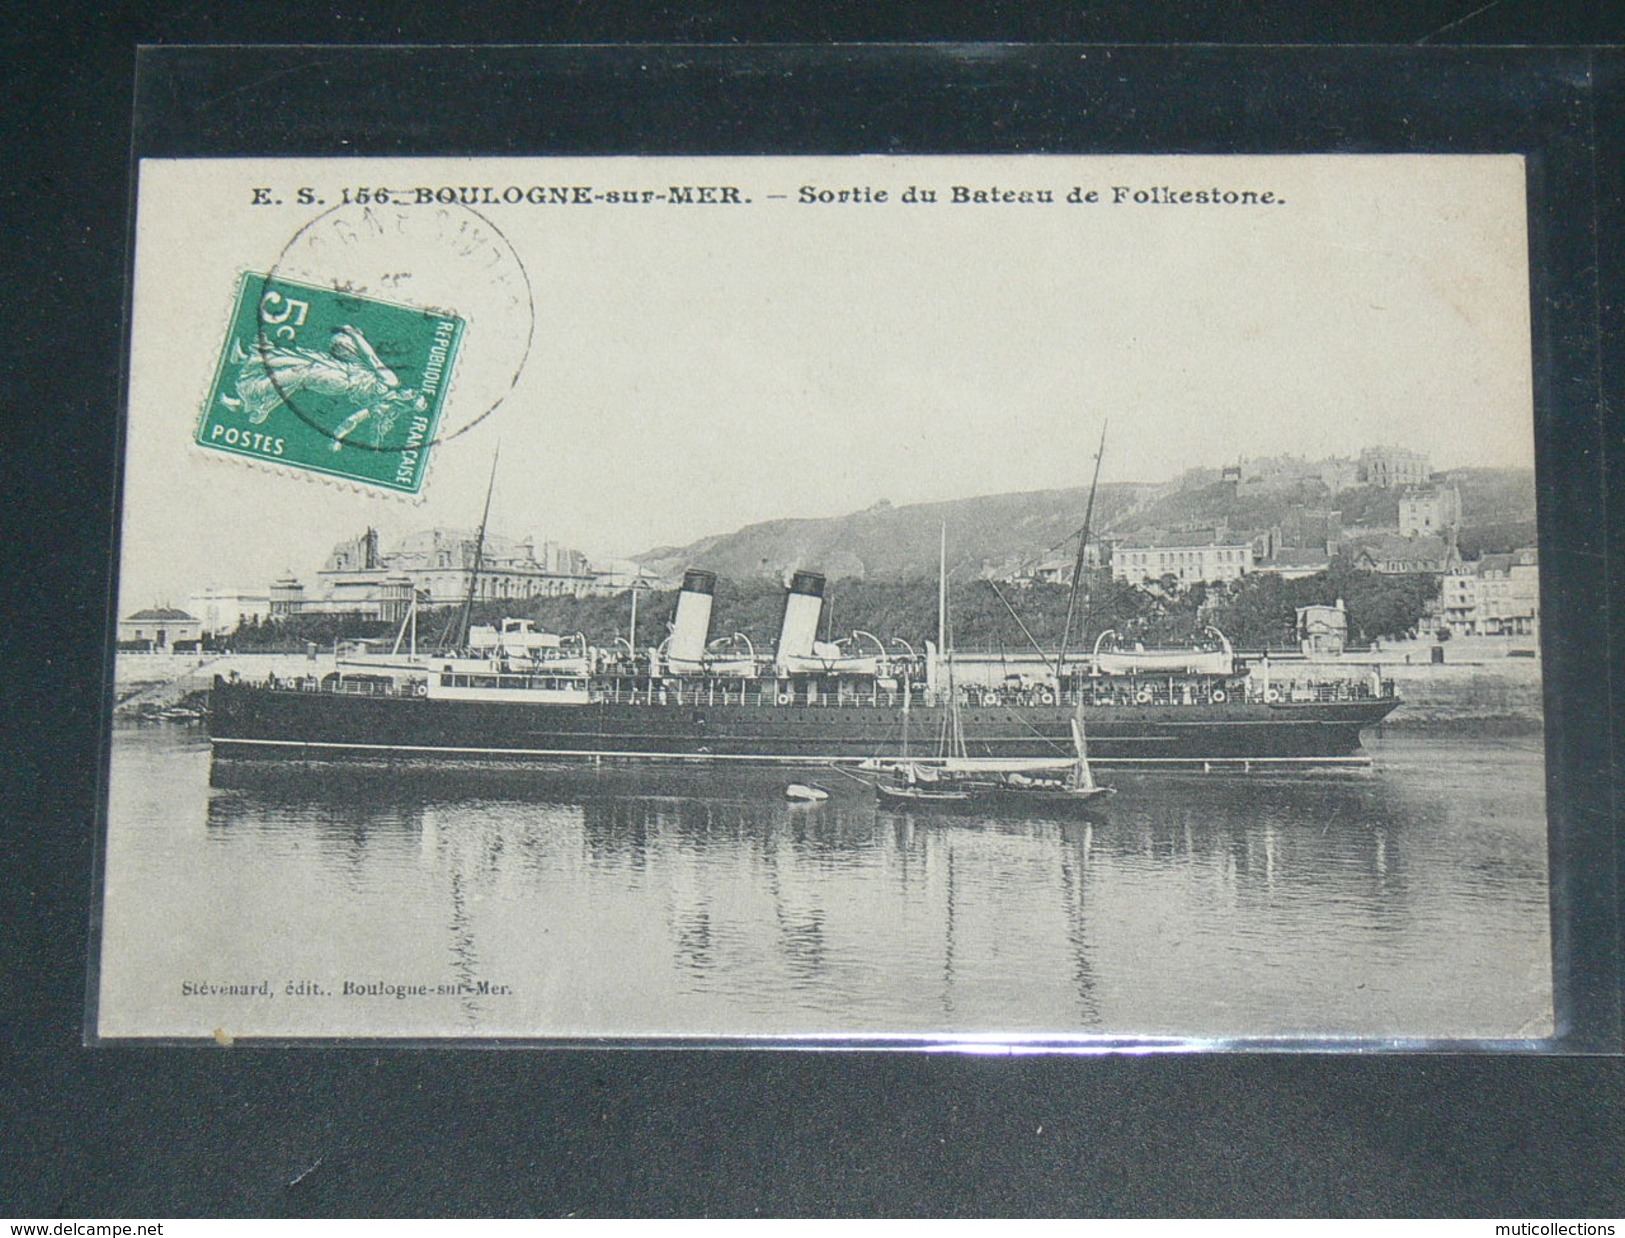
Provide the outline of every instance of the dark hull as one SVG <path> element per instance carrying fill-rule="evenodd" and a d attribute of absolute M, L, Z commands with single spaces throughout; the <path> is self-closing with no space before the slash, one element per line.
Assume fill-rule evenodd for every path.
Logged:
<path fill-rule="evenodd" d="M 928 754 L 944 720 L 942 707 L 914 707 L 907 718 L 907 752 L 903 712 L 898 706 L 872 705 L 598 703 L 573 705 L 437 700 L 424 697 L 368 696 L 219 683 L 212 695 L 210 729 L 216 757 L 383 758 L 442 755 L 514 761 L 600 758 L 818 764 Z M 1389 698 L 1307 703 L 1232 702 L 1196 705 L 1090 706 L 1083 713 L 1092 764 L 1339 760 L 1358 754 L 1361 729 L 1379 723 L 1399 702 Z M 1066 759 L 1072 757 L 1072 706 L 962 707 L 966 755 L 973 757 Z"/>
<path fill-rule="evenodd" d="M 944 812 L 970 812 L 992 800 L 991 792 L 974 793 L 965 791 L 903 789 L 881 784 L 875 787 L 878 804 L 884 807 L 905 811 Z"/>

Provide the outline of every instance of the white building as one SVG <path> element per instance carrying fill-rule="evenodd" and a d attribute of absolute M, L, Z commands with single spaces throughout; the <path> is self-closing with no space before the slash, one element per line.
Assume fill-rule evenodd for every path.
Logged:
<path fill-rule="evenodd" d="M 1182 584 L 1234 580 L 1254 570 L 1254 548 L 1253 539 L 1206 530 L 1194 533 L 1174 533 L 1141 540 L 1131 539 L 1121 542 L 1115 547 L 1112 558 L 1113 579 L 1139 585 L 1171 577 Z"/>
<path fill-rule="evenodd" d="M 1410 491 L 1399 498 L 1399 531 L 1403 537 L 1441 535 L 1448 530 L 1459 529 L 1461 521 L 1461 500 L 1459 490 L 1453 486 L 1441 486 Z"/>
<path fill-rule="evenodd" d="M 1443 577 L 1440 605 L 1442 622 L 1456 635 L 1539 635 L 1539 611 L 1538 553 L 1532 548 L 1511 553 L 1486 555 L 1477 561 L 1461 565 Z"/>
<path fill-rule="evenodd" d="M 391 552 L 374 554 L 376 565 L 407 576 L 433 605 L 465 600 L 478 558 L 477 599 L 520 599 L 565 595 L 581 596 L 598 591 L 596 576 L 582 553 L 550 542 L 539 543 L 532 537 L 518 541 L 489 532 L 481 545 L 477 532 L 436 528 L 410 534 Z M 335 558 L 347 548 L 343 543 L 335 549 Z M 330 561 L 330 569 L 341 566 Z"/>
<path fill-rule="evenodd" d="M 168 652 L 180 646 L 196 646 L 201 640 L 202 626 L 199 620 L 187 612 L 171 607 L 155 606 L 137 612 L 118 622 L 117 640 L 121 647 L 144 648 L 153 652 Z"/>
<path fill-rule="evenodd" d="M 1477 635 L 1479 616 L 1479 584 L 1478 563 L 1460 564 L 1442 578 L 1439 603 L 1442 621 L 1454 635 Z"/>
<path fill-rule="evenodd" d="M 1296 608 L 1297 632 L 1302 653 L 1312 656 L 1341 655 L 1346 646 L 1348 627 L 1346 610 L 1342 599 L 1338 599 L 1334 606 L 1318 605 Z"/>
<path fill-rule="evenodd" d="M 233 632 L 245 622 L 256 623 L 267 619 L 271 612 L 269 591 L 258 592 L 210 586 L 189 597 L 186 610 L 202 624 L 202 633 L 208 637 Z"/>
<path fill-rule="evenodd" d="M 437 528 L 409 534 L 394 549 L 384 550 L 376 530 L 371 529 L 336 544 L 316 577 L 315 588 L 310 592 L 290 573 L 270 586 L 267 605 L 271 615 L 340 614 L 397 623 L 408 611 L 414 597 L 425 605 L 462 604 L 468 597 L 472 583 L 476 601 L 522 601 L 540 597 L 618 592 L 601 579 L 581 552 L 531 538 L 518 541 L 488 532 L 482 544 L 477 532 Z"/>
<path fill-rule="evenodd" d="M 1401 448 L 1387 447 L 1372 447 L 1363 450 L 1359 462 L 1361 475 L 1366 484 L 1390 489 L 1426 485 L 1431 475 L 1430 458 L 1424 454 Z"/>

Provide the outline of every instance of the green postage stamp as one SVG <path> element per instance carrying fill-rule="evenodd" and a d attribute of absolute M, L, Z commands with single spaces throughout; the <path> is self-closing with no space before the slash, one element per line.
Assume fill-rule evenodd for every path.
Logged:
<path fill-rule="evenodd" d="M 414 495 L 420 493 L 465 324 L 459 317 L 249 271 L 240 278 L 234 313 L 196 438 L 203 447 Z"/>

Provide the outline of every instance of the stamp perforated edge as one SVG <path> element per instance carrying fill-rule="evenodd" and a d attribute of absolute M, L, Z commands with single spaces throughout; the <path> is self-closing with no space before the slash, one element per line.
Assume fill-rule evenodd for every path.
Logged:
<path fill-rule="evenodd" d="M 225 306 L 216 336 L 220 340 L 217 360 L 202 388 L 193 398 L 196 414 L 188 448 L 189 456 L 210 461 L 212 466 L 246 466 L 272 476 L 316 482 L 342 492 L 392 500 L 416 507 L 427 500 L 439 448 L 451 441 L 449 436 L 435 435 L 424 444 L 425 453 L 416 490 L 388 486 L 306 464 L 296 464 L 263 453 L 232 451 L 203 443 L 202 432 L 211 414 L 211 396 L 218 388 L 228 364 L 228 347 L 246 281 L 255 278 L 268 281 L 276 276 L 243 267 L 227 284 L 228 291 L 223 296 Z M 332 292 L 388 306 L 457 320 L 459 326 L 444 368 L 449 377 L 443 384 L 437 426 L 443 426 L 445 413 L 455 398 L 462 368 L 456 365 L 469 324 L 459 313 L 444 306 L 425 306 L 406 299 L 395 301 L 333 287 Z M 288 278 L 290 282 L 319 286 L 312 281 Z"/>

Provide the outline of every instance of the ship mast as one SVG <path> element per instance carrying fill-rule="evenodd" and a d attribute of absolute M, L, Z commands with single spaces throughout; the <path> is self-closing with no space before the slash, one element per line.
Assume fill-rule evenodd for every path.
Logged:
<path fill-rule="evenodd" d="M 1103 422 L 1099 447 L 1097 451 L 1083 525 L 1079 533 L 1079 539 L 1057 667 L 1057 676 L 1064 675 L 1067 650 L 1072 630 L 1078 597 L 1084 576 L 1086 552 L 1105 441 L 1106 426 Z"/>
<path fill-rule="evenodd" d="M 635 662 L 636 656 L 638 595 L 642 578 L 640 564 L 638 574 L 632 585 L 631 610 L 629 629 L 629 648 Z"/>
<path fill-rule="evenodd" d="M 494 453 L 487 493 L 476 543 L 474 559 L 470 574 L 468 589 L 459 623 L 459 634 L 457 642 L 458 647 L 466 646 L 482 562 L 490 508 L 500 450 L 500 445 Z"/>
<path fill-rule="evenodd" d="M 939 737 L 939 758 L 956 758 L 965 756 L 965 749 L 952 654 L 948 647 L 951 633 L 948 621 L 947 595 L 946 526 L 943 521 L 939 557 L 939 593 L 938 642 L 939 657 L 946 672 L 946 697 L 947 709 L 944 715 L 942 732 Z"/>

